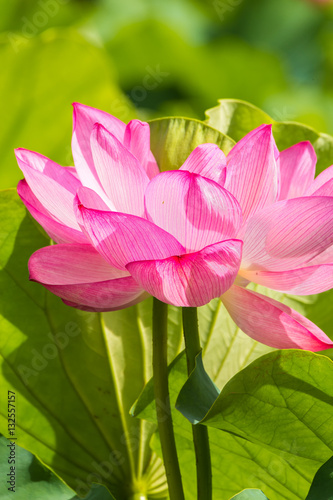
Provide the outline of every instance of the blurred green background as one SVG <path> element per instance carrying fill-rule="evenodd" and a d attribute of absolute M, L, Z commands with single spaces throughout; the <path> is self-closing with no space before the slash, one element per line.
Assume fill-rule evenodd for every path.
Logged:
<path fill-rule="evenodd" d="M 35 150 L 64 165 L 72 164 L 70 147 L 71 131 L 71 102 L 77 101 L 103 109 L 126 121 L 134 117 L 145 119 L 171 115 L 180 115 L 204 119 L 204 110 L 216 105 L 217 98 L 234 98 L 246 100 L 260 107 L 277 120 L 301 121 L 322 132 L 333 133 L 333 7 L 331 2 L 323 3 L 306 0 L 124 0 L 0 0 L 1 62 L 0 87 L 1 122 L 0 141 L 1 149 L 0 188 L 14 187 L 21 176 L 14 158 L 13 149 L 19 147 Z"/>

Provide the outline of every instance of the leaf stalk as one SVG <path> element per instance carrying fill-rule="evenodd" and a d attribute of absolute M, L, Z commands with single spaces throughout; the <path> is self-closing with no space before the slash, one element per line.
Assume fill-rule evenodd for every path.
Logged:
<path fill-rule="evenodd" d="M 192 425 L 192 431 L 196 458 L 197 476 L 197 500 L 212 500 L 212 482 L 211 459 L 209 441 L 208 430 L 206 426 L 200 424 Z M 183 321 L 183 329 L 185 341 L 187 362 L 188 376 L 195 369 L 195 358 L 201 351 L 197 312 L 197 308 L 183 307 L 182 311 Z M 193 397 L 196 397 L 194 393 Z"/>

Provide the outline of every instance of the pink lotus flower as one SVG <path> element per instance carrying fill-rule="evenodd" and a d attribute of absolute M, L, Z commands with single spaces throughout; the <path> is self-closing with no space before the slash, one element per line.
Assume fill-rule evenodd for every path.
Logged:
<path fill-rule="evenodd" d="M 64 168 L 36 153 L 20 149 L 16 151 L 17 160 L 25 176 L 18 186 L 18 192 L 29 211 L 58 244 L 40 249 L 29 260 L 30 277 L 63 299 L 65 303 L 86 310 L 103 311 L 123 308 L 141 301 L 149 294 L 176 306 L 198 306 L 208 303 L 212 298 L 220 297 L 236 323 L 253 338 L 274 347 L 299 347 L 315 351 L 332 347 L 333 343 L 321 330 L 308 320 L 286 306 L 245 288 L 250 281 L 283 291 L 302 294 L 312 294 L 331 288 L 333 281 L 332 267 L 333 203 L 330 193 L 333 176 L 332 166 L 314 180 L 316 157 L 310 143 L 300 143 L 279 154 L 269 126 L 258 127 L 236 145 L 226 158 L 216 145 L 204 144 L 194 150 L 179 170 L 160 173 L 151 151 L 148 124 L 135 120 L 126 125 L 110 115 L 77 103 L 74 107 L 74 126 L 72 146 L 75 167 Z"/>
<path fill-rule="evenodd" d="M 240 206 L 233 196 L 220 185 L 225 176 L 225 157 L 220 149 L 213 145 L 203 146 L 190 156 L 180 171 L 160 173 L 150 149 L 149 124 L 134 120 L 127 125 L 105 113 L 76 103 L 74 110 L 73 153 L 76 169 L 62 167 L 36 153 L 20 149 L 16 151 L 17 160 L 25 176 L 18 186 L 19 194 L 30 212 L 58 244 L 38 250 L 29 261 L 30 276 L 71 305 L 86 309 L 99 310 L 119 309 L 140 301 L 149 293 L 164 301 L 180 306 L 199 306 L 224 293 L 232 284 L 237 274 L 240 263 L 242 242 L 235 238 L 242 221 Z M 207 172 L 214 180 L 201 176 Z"/>

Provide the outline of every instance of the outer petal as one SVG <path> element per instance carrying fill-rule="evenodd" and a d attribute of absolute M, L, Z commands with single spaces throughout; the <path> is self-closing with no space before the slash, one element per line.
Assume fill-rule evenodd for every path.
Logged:
<path fill-rule="evenodd" d="M 53 219 L 49 213 L 38 200 L 33 193 L 25 180 L 21 180 L 16 188 L 21 199 L 32 216 L 44 229 L 50 237 L 53 240 L 58 243 L 88 243 L 86 236 L 82 233 L 80 229 L 78 230 L 71 228 L 60 223 Z"/>
<path fill-rule="evenodd" d="M 305 196 L 333 196 L 333 165 L 332 165 L 319 174 L 310 185 L 305 193 Z"/>
<path fill-rule="evenodd" d="M 90 145 L 90 137 L 95 123 L 100 123 L 121 141 L 123 141 L 126 125 L 121 121 L 109 114 L 91 107 L 77 103 L 73 103 L 73 124 L 72 151 L 76 169 L 82 184 L 95 190 L 101 196 L 103 196 L 103 191 L 99 182 L 95 167 L 93 161 Z"/>
<path fill-rule="evenodd" d="M 64 244 L 50 246 L 39 249 L 32 255 L 29 261 L 29 271 L 31 280 L 46 284 L 58 285 L 79 284 L 86 283 L 101 282 L 129 276 L 128 272 L 113 267 L 107 262 L 103 258 L 91 245 Z"/>
<path fill-rule="evenodd" d="M 280 201 L 257 214 L 248 220 L 243 237 L 244 243 L 242 268 L 252 270 L 283 271 L 309 265 L 311 260 L 318 256 L 332 245 L 333 239 L 333 197 L 318 197 L 312 196 Z"/>
<path fill-rule="evenodd" d="M 314 351 L 319 351 L 333 347 L 333 342 L 314 324 L 300 314 L 285 305 L 267 297 L 252 291 L 234 285 L 221 297 L 222 301 L 235 323 L 248 335 L 255 340 L 272 347 L 281 349 L 288 348 L 295 348 Z"/>
<path fill-rule="evenodd" d="M 91 137 L 91 147 L 94 163 L 101 183 L 106 193 L 117 211 L 141 216 L 144 212 L 144 194 L 146 187 L 149 183 L 149 179 L 136 157 L 100 124 L 95 124 Z"/>
<path fill-rule="evenodd" d="M 72 307 L 82 310 L 92 312 L 105 312 L 123 309 L 135 305 L 149 297 L 149 293 L 143 292 L 134 299 L 129 302 L 122 302 L 117 305 L 110 295 L 102 308 L 90 306 L 85 305 L 76 303 L 65 299 L 62 299 L 65 304 Z M 99 301 L 96 305 L 103 305 Z M 97 285 L 101 285 L 100 283 Z"/>
<path fill-rule="evenodd" d="M 235 279 L 239 268 L 242 244 L 241 240 L 229 240 L 213 244 L 195 253 L 172 257 L 162 260 L 155 260 L 129 263 L 126 267 L 138 283 L 149 293 L 162 301 L 176 306 L 189 307 L 202 306 L 223 293 L 231 286 Z"/>
<path fill-rule="evenodd" d="M 313 147 L 310 142 L 306 141 L 307 142 L 301 142 L 281 152 L 279 157 L 280 173 L 280 194 L 279 199 L 295 198 L 296 197 L 303 196 L 306 190 L 314 180 L 317 157 Z"/>
<path fill-rule="evenodd" d="M 319 265 L 285 271 L 279 271 L 275 272 L 267 271 L 240 271 L 241 276 L 250 281 L 279 291 L 291 293 L 297 295 L 307 295 L 320 293 L 333 288 L 333 264 L 329 264 L 325 265 Z"/>
<path fill-rule="evenodd" d="M 149 124 L 138 120 L 131 120 L 126 127 L 124 138 L 124 146 L 131 151 L 131 152 L 138 160 L 146 172 L 150 180 L 151 179 L 160 172 L 155 159 L 150 149 L 150 131 Z"/>
<path fill-rule="evenodd" d="M 277 163 L 275 158 L 276 148 L 271 129 L 271 125 L 266 125 L 260 127 L 246 136 L 235 145 L 227 157 L 227 174 L 224 187 L 230 191 L 235 196 L 242 208 L 244 220 L 248 217 L 264 207 L 275 202 L 277 198 L 279 183 Z"/>
<path fill-rule="evenodd" d="M 42 284 L 53 293 L 72 305 L 84 309 L 106 311 L 126 307 L 141 299 L 143 291 L 137 283 L 130 277 L 129 273 L 112 267 L 89 245 L 57 245 L 43 248 L 34 253 L 29 260 L 30 279 L 37 281 Z"/>
<path fill-rule="evenodd" d="M 106 212 L 88 209 L 79 204 L 77 211 L 78 220 L 82 228 L 98 252 L 112 265 L 123 270 L 127 263 L 138 260 L 163 259 L 173 255 L 180 255 L 185 253 L 185 249 L 173 236 L 149 221 L 136 216 L 121 213 L 111 212 Z"/>
<path fill-rule="evenodd" d="M 38 200 L 48 212 L 57 222 L 75 229 L 79 230 L 73 210 L 73 202 L 77 189 L 81 185 L 80 181 L 73 176 L 68 169 L 57 164 L 45 157 L 37 153 L 21 149 L 15 151 L 18 163 L 30 188 Z"/>
<path fill-rule="evenodd" d="M 179 170 L 186 170 L 190 172 L 195 173 L 208 178 L 223 186 L 226 178 L 226 158 L 224 154 L 216 144 L 201 144 L 196 148 L 192 152 Z"/>
<path fill-rule="evenodd" d="M 131 276 L 115 279 L 103 282 L 67 285 L 53 285 L 43 284 L 43 286 L 56 295 L 62 298 L 69 305 L 75 304 L 77 308 L 93 311 L 110 311 L 125 308 L 144 299 L 142 297 L 143 291 Z"/>
<path fill-rule="evenodd" d="M 223 240 L 235 237 L 241 224 L 241 210 L 239 204 L 230 193 L 213 181 L 187 171 L 171 171 L 161 173 L 150 182 L 146 190 L 145 197 L 146 214 L 148 219 L 172 234 L 182 243 L 188 252 L 200 250 L 206 246 Z"/>

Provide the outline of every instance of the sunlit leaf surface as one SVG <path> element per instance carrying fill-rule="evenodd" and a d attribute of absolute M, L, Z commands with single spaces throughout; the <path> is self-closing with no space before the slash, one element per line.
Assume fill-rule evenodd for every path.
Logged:
<path fill-rule="evenodd" d="M 149 447 L 149 439 L 156 426 L 132 418 L 129 414 L 130 407 L 151 375 L 150 346 L 151 342 L 150 319 L 151 304 L 149 300 L 128 310 L 104 314 L 86 313 L 64 306 L 60 300 L 38 285 L 28 281 L 27 262 L 31 252 L 49 243 L 38 230 L 13 190 L 1 192 L 0 210 L 4 216 L 0 235 L 1 291 L 1 308 L 0 325 L 2 334 L 0 348 L 2 369 L 1 387 L 15 392 L 17 403 L 16 421 L 17 443 L 36 455 L 71 487 L 79 493 L 87 494 L 93 481 L 105 484 L 118 500 L 138 491 L 159 498 L 165 498 L 166 486 L 162 463 Z M 170 359 L 178 352 L 181 339 L 178 312 L 172 309 L 170 317 Z M 2 397 L 0 429 L 5 436 L 7 429 L 7 402 Z"/>

